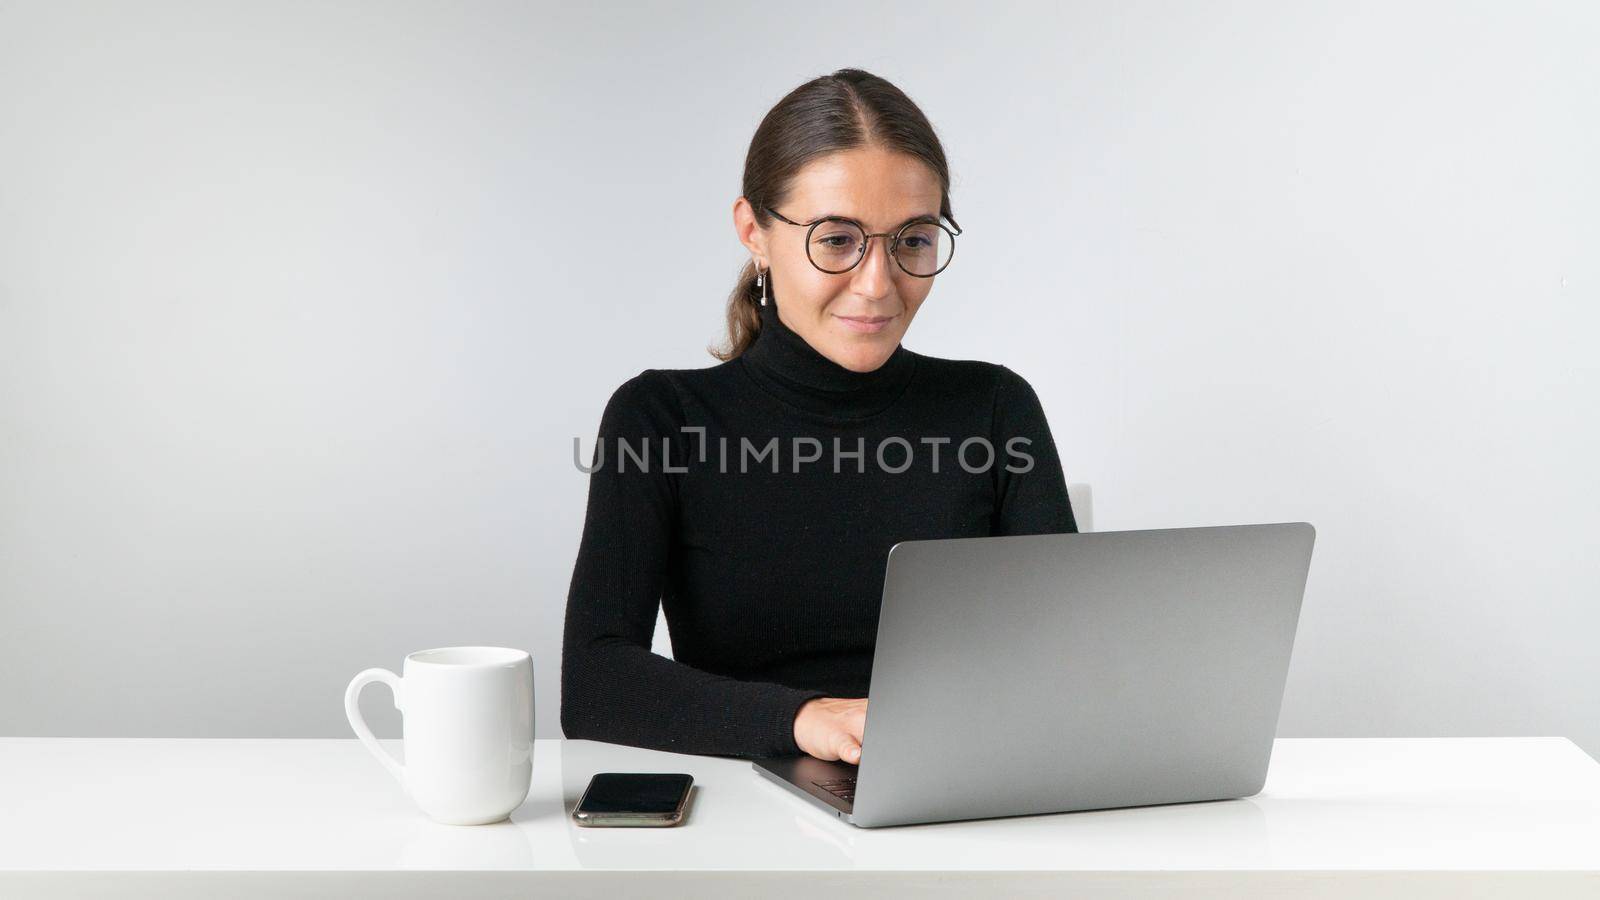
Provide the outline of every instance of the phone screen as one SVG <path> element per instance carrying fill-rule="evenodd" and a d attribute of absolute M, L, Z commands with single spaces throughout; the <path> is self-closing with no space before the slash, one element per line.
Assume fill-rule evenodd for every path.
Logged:
<path fill-rule="evenodd" d="M 687 774 L 627 773 L 599 773 L 594 776 L 579 805 L 578 810 L 587 813 L 672 813 L 678 809 L 682 800 L 692 783 L 692 776 Z"/>

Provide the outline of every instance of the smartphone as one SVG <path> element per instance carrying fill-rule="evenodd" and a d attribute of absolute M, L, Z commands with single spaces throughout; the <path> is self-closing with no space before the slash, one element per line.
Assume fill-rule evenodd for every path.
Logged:
<path fill-rule="evenodd" d="M 693 779 L 691 775 L 680 773 L 599 773 L 593 776 L 572 814 L 577 825 L 588 827 L 605 826 L 646 827 L 674 826 L 681 822 Z"/>

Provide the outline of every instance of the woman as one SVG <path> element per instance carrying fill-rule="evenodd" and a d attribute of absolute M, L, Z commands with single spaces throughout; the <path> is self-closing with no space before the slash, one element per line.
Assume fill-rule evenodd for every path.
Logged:
<path fill-rule="evenodd" d="M 1000 364 L 922 356 L 900 342 L 953 252 L 955 226 L 944 150 L 921 110 L 891 83 L 858 69 L 843 69 L 794 89 L 767 114 L 753 137 L 733 215 L 738 237 L 751 255 L 727 304 L 728 344 L 708 369 L 647 369 L 618 387 L 603 412 L 590 475 L 587 516 L 567 604 L 562 664 L 561 723 L 566 736 L 689 753 L 746 757 L 806 754 L 858 764 L 887 553 L 901 540 L 1077 531 L 1061 468 L 1040 402 L 1026 381 Z M 669 624 L 674 660 L 650 652 L 659 602 Z"/>

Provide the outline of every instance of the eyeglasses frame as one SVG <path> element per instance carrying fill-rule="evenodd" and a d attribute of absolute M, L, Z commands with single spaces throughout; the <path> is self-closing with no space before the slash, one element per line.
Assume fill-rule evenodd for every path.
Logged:
<path fill-rule="evenodd" d="M 894 232 L 869 233 L 863 224 L 850 217 L 830 215 L 805 223 L 792 221 L 771 207 L 762 207 L 782 222 L 808 229 L 805 238 L 807 258 L 818 270 L 827 274 L 842 274 L 852 271 L 866 258 L 873 237 L 892 238 L 888 246 L 889 255 L 900 269 L 912 277 L 932 278 L 944 271 L 953 260 L 955 243 L 954 237 L 962 233 L 962 229 L 951 220 L 950 228 L 935 220 L 931 221 L 928 217 L 920 217 L 907 222 Z M 895 251 L 905 230 L 917 224 L 933 224 L 945 230 L 951 237 L 951 255 L 939 269 L 927 275 L 910 272 L 899 259 Z M 829 221 L 843 222 L 856 226 L 864 236 L 862 249 L 854 263 L 844 270 L 833 271 L 822 268 L 811 256 L 811 237 L 818 225 Z"/>

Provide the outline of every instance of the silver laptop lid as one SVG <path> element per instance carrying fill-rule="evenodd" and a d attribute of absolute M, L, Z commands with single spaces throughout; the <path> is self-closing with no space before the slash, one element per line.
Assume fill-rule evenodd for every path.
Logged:
<path fill-rule="evenodd" d="M 853 817 L 855 824 L 869 826 L 1242 797 L 1258 793 L 1265 779 L 1315 535 L 1309 522 L 898 542 L 889 552 Z"/>

